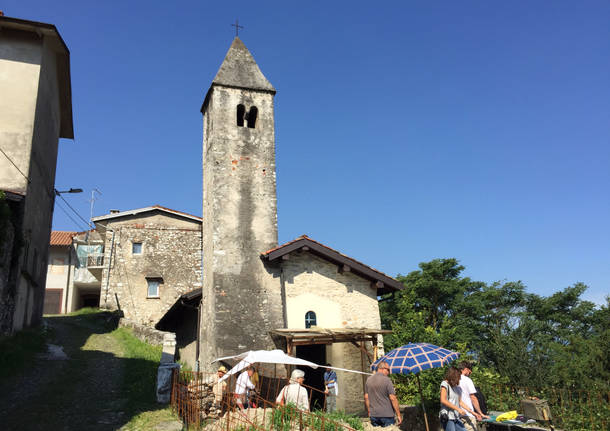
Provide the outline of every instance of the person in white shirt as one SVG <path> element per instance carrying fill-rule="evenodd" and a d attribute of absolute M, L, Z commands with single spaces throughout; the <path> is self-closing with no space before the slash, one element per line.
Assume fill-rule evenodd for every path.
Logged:
<path fill-rule="evenodd" d="M 250 390 L 254 390 L 255 386 L 250 379 L 254 372 L 254 368 L 252 366 L 248 366 L 245 371 L 240 374 L 236 382 L 235 395 L 236 402 L 238 406 L 242 411 L 248 407 L 248 399 L 247 392 Z"/>
<path fill-rule="evenodd" d="M 300 410 L 309 411 L 309 402 L 307 390 L 302 386 L 305 374 L 302 370 L 296 369 L 291 374 L 290 382 L 281 390 L 276 399 L 276 403 L 280 405 L 295 404 Z"/>
<path fill-rule="evenodd" d="M 488 416 L 483 415 L 476 397 L 476 390 L 474 384 L 469 376 L 472 372 L 472 364 L 464 361 L 460 363 L 458 367 L 461 372 L 461 377 L 459 382 L 459 386 L 461 389 L 461 401 L 468 407 L 467 416 L 461 418 L 466 429 L 472 431 L 476 431 L 476 420 L 481 420 L 483 417 L 488 419 Z M 474 413 L 470 413 L 471 410 Z"/>

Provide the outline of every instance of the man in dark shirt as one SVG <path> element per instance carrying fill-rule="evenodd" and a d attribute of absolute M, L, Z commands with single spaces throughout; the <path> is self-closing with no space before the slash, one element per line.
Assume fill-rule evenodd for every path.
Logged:
<path fill-rule="evenodd" d="M 378 365 L 376 373 L 367 379 L 365 386 L 365 403 L 372 426 L 389 426 L 394 424 L 399 425 L 402 421 L 401 415 L 398 402 L 393 385 L 388 376 L 390 374 L 389 363 L 381 361 Z"/>

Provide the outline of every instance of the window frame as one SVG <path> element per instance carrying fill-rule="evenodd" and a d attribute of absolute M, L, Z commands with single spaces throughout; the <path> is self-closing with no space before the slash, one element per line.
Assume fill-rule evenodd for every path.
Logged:
<path fill-rule="evenodd" d="M 147 295 L 147 299 L 159 299 L 160 297 L 160 287 L 163 282 L 162 278 L 156 277 L 147 277 L 146 279 L 147 285 L 147 289 L 146 293 Z M 151 295 L 150 293 L 151 285 L 153 285 L 153 283 L 156 283 L 156 295 Z"/>
<path fill-rule="evenodd" d="M 143 246 L 143 242 L 141 241 L 132 241 L 132 245 L 131 254 L 134 255 L 142 255 L 144 247 Z M 138 253 L 134 252 L 134 248 L 138 243 L 140 247 L 140 249 Z"/>
<path fill-rule="evenodd" d="M 305 313 L 305 328 L 308 329 L 312 327 L 313 326 L 317 326 L 317 316 L 315 312 L 316 311 L 311 310 Z M 313 320 L 311 316 L 311 315 L 313 315 Z"/>

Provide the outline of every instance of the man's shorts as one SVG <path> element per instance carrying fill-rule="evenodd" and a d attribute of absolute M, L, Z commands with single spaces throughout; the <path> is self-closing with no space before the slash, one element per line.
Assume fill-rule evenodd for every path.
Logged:
<path fill-rule="evenodd" d="M 395 418 L 393 417 L 370 417 L 371 422 L 372 426 L 385 427 L 396 424 L 395 423 Z"/>

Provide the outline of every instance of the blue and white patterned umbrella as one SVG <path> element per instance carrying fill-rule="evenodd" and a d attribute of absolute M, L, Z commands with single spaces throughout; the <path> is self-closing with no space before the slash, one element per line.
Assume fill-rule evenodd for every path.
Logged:
<path fill-rule="evenodd" d="M 371 365 L 372 370 L 376 370 L 378 363 L 382 361 L 389 363 L 390 367 L 391 374 L 398 374 L 417 373 L 423 370 L 434 368 L 440 368 L 458 358 L 459 353 L 451 351 L 442 347 L 426 343 L 410 343 L 392 350 L 380 358 Z"/>
<path fill-rule="evenodd" d="M 434 345 L 427 343 L 410 343 L 392 350 L 374 362 L 371 366 L 371 370 L 376 370 L 379 362 L 384 361 L 390 365 L 390 373 L 395 374 L 405 374 L 412 373 L 416 374 L 420 394 L 422 401 L 422 406 L 425 422 L 426 430 L 429 431 L 428 421 L 420 382 L 417 373 L 423 370 L 434 368 L 440 368 L 458 358 L 459 353 Z"/>

